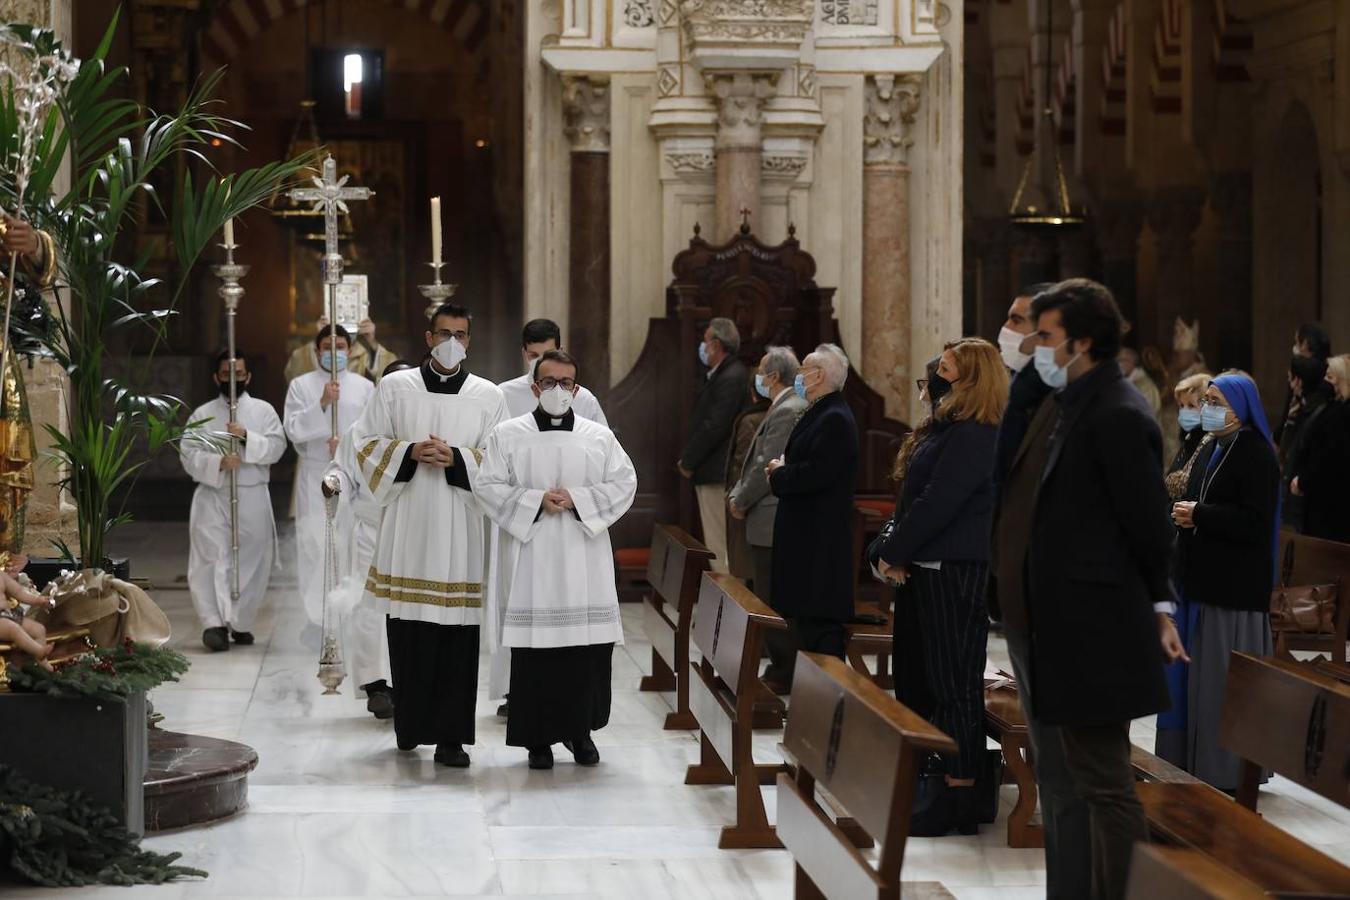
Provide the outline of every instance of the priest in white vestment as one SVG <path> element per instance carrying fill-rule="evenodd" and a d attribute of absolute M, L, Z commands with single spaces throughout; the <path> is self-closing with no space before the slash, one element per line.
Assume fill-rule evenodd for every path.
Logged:
<path fill-rule="evenodd" d="M 533 390 L 535 364 L 545 352 L 560 349 L 561 333 L 559 326 L 550 319 L 534 319 L 523 327 L 521 352 L 524 374 L 500 383 L 507 405 L 509 415 L 513 418 L 531 412 L 537 407 L 538 399 Z M 490 654 L 488 683 L 490 699 L 502 699 L 507 694 L 510 671 L 510 649 L 500 645 L 499 634 L 495 649 Z M 578 415 L 607 426 L 607 421 L 598 400 L 593 393 L 583 386 L 578 386 L 571 408 Z M 508 707 L 504 703 L 497 711 L 499 716 L 507 715 Z"/>
<path fill-rule="evenodd" d="M 347 370 L 350 334 L 341 326 L 324 326 L 315 338 L 315 349 L 321 368 L 302 374 L 290 382 L 284 409 L 284 427 L 299 456 L 295 474 L 296 504 L 297 583 L 309 623 L 321 627 L 323 618 L 323 582 L 326 522 L 321 482 L 334 456 L 336 445 L 332 440 L 331 407 L 336 402 L 338 413 L 338 435 L 345 434 L 361 415 L 374 392 L 374 384 L 367 377 Z M 347 495 L 340 495 L 335 524 L 335 535 L 348 535 L 354 527 L 352 499 Z M 345 557 L 339 560 L 339 572 L 347 570 Z M 329 373 L 336 367 L 339 380 L 333 382 Z"/>
<path fill-rule="evenodd" d="M 500 625 L 501 643 L 512 650 L 507 745 L 528 748 L 530 768 L 552 768 L 552 743 L 564 742 L 579 765 L 595 765 L 600 757 L 590 734 L 609 722 L 610 678 L 613 645 L 624 642 L 608 528 L 628 510 L 635 498 L 637 482 L 634 466 L 608 427 L 576 415 L 570 408 L 576 392 L 576 362 L 563 351 L 548 351 L 539 359 L 534 390 L 539 404 L 534 412 L 507 421 L 491 433 L 476 487 L 478 499 L 499 530 L 489 568 L 489 617 Z"/>
<path fill-rule="evenodd" d="M 197 484 L 190 510 L 190 543 L 188 581 L 192 601 L 203 628 L 203 644 L 213 651 L 229 650 L 231 636 L 236 644 L 249 645 L 255 641 L 251 630 L 269 581 L 275 550 L 275 527 L 269 490 L 270 468 L 285 452 L 286 440 L 281 421 L 271 405 L 248 394 L 245 388 L 250 378 L 245 359 L 236 358 L 237 400 L 236 424 L 229 426 L 229 355 L 219 354 L 214 379 L 222 395 L 193 410 L 188 422 L 195 424 L 180 443 L 180 456 L 185 470 Z M 237 472 L 239 530 L 239 602 L 231 599 L 231 575 L 233 564 L 229 471 Z M 238 454 L 229 454 L 230 433 L 239 441 Z"/>
<path fill-rule="evenodd" d="M 436 761 L 459 768 L 470 764 L 462 745 L 473 743 L 485 559 L 484 518 L 475 498 L 481 457 L 489 431 L 508 417 L 499 387 L 469 372 L 464 364 L 469 342 L 470 315 L 463 307 L 444 303 L 433 316 L 426 340 L 431 352 L 420 368 L 385 375 L 351 434 L 359 472 L 374 501 L 383 508 L 374 557 L 364 590 L 388 615 L 388 641 L 395 696 L 395 727 L 399 749 L 410 750 L 421 744 L 436 744 Z"/>

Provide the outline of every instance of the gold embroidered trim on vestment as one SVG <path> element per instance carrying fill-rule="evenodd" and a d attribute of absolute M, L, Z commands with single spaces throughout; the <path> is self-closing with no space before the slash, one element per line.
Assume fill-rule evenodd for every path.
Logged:
<path fill-rule="evenodd" d="M 464 582 L 445 582 L 388 575 L 380 572 L 372 565 L 368 573 L 368 580 L 384 585 L 389 585 L 401 588 L 428 591 L 435 591 L 448 594 L 467 593 L 481 593 L 483 586 L 481 582 L 476 583 Z"/>
<path fill-rule="evenodd" d="M 477 448 L 470 448 L 470 452 L 474 457 L 477 465 L 481 467 L 484 451 Z"/>
<path fill-rule="evenodd" d="M 399 442 L 391 440 L 386 448 L 384 453 L 370 480 L 370 489 L 373 493 L 377 490 L 397 446 Z"/>
<path fill-rule="evenodd" d="M 452 596 L 409 591 L 404 589 L 376 584 L 372 579 L 366 582 L 366 591 L 375 596 L 395 602 L 429 605 L 444 608 L 463 608 L 482 609 L 481 593 L 473 595 L 461 594 Z"/>
<path fill-rule="evenodd" d="M 377 438 L 370 441 L 358 452 L 357 457 L 358 465 L 364 466 L 369 458 L 373 453 L 381 440 Z"/>

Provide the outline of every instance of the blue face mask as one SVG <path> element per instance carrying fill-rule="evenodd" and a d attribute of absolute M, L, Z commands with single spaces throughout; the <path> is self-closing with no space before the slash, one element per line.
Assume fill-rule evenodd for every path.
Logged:
<path fill-rule="evenodd" d="M 1216 432 L 1226 428 L 1228 409 L 1222 406 L 1205 403 L 1201 409 L 1201 425 L 1205 432 Z"/>
<path fill-rule="evenodd" d="M 331 368 L 333 352 L 328 350 L 320 350 L 318 354 L 320 366 L 326 371 L 335 371 Z M 347 369 L 348 357 L 347 351 L 339 350 L 336 353 L 336 371 L 341 372 Z"/>
<path fill-rule="evenodd" d="M 1067 340 L 1057 347 L 1039 346 L 1035 348 L 1034 359 L 1036 370 L 1045 384 L 1055 390 L 1062 390 L 1068 383 L 1067 369 L 1081 354 L 1076 355 L 1064 366 L 1059 366 L 1055 361 L 1055 352 L 1065 344 Z"/>
<path fill-rule="evenodd" d="M 1185 407 L 1178 410 L 1178 423 L 1183 430 L 1189 432 L 1200 426 L 1202 422 L 1202 415 L 1199 409 Z"/>
<path fill-rule="evenodd" d="M 804 381 L 804 375 L 799 372 L 794 380 L 793 387 L 796 394 L 803 400 L 807 399 L 807 392 Z"/>
<path fill-rule="evenodd" d="M 698 357 L 701 363 L 705 366 L 710 366 L 707 342 L 703 340 L 698 347 Z"/>
<path fill-rule="evenodd" d="M 770 393 L 765 381 L 764 375 L 760 373 L 756 373 L 754 377 L 754 383 L 756 392 L 763 398 L 770 399 Z"/>

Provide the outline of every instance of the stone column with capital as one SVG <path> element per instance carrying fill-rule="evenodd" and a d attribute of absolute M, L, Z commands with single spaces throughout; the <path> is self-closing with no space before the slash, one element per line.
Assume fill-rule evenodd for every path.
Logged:
<path fill-rule="evenodd" d="M 730 239 L 741 225 L 743 210 L 750 210 L 752 217 L 759 212 L 762 156 L 762 121 L 765 102 L 773 93 L 776 73 L 739 72 L 707 73 L 705 80 L 709 93 L 714 97 L 717 107 L 717 127 L 715 140 L 716 220 L 715 242 Z"/>
<path fill-rule="evenodd" d="M 603 398 L 610 384 L 609 357 L 611 308 L 610 203 L 610 87 L 607 77 L 563 76 L 564 130 L 570 142 L 569 291 L 567 350 L 578 359 L 581 381 Z"/>
<path fill-rule="evenodd" d="M 885 399 L 887 416 L 915 421 L 914 391 L 909 388 L 923 362 L 911 360 L 911 314 L 910 171 L 907 154 L 913 142 L 911 133 L 920 102 L 919 81 L 915 76 L 869 75 L 864 84 L 862 335 L 861 371 L 865 381 Z"/>

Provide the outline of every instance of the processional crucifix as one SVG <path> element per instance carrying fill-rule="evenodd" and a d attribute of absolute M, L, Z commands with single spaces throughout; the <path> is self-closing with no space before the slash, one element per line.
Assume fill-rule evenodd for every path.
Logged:
<path fill-rule="evenodd" d="M 347 201 L 370 199 L 375 191 L 364 187 L 347 186 L 348 176 L 337 177 L 337 167 L 333 156 L 327 155 L 323 161 L 322 176 L 313 178 L 313 186 L 289 190 L 289 198 L 296 203 L 313 203 L 313 209 L 325 213 L 325 252 L 321 261 L 322 278 L 327 290 L 328 320 L 332 329 L 329 340 L 329 382 L 336 385 L 339 375 L 336 362 L 337 288 L 342 280 L 343 259 L 339 251 L 338 234 L 338 215 L 348 213 Z M 330 596 L 338 582 L 334 522 L 340 486 L 336 478 L 325 476 L 324 484 L 326 525 L 322 643 L 318 678 L 329 694 L 335 694 L 346 674 L 337 642 L 336 627 L 330 616 Z M 330 445 L 335 447 L 339 438 L 338 404 L 336 400 L 330 404 Z"/>

